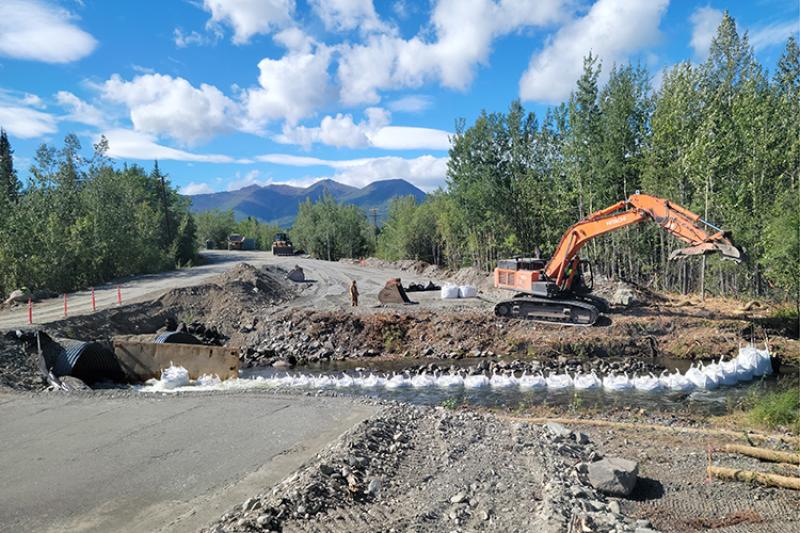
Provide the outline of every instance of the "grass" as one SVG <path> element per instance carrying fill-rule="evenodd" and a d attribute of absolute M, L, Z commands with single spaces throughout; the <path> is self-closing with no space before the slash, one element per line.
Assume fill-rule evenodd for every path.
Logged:
<path fill-rule="evenodd" d="M 794 434 L 800 434 L 800 390 L 796 385 L 785 390 L 768 393 L 757 400 L 747 412 L 747 418 L 750 423 L 755 425 L 773 429 L 779 426 L 788 427 Z"/>

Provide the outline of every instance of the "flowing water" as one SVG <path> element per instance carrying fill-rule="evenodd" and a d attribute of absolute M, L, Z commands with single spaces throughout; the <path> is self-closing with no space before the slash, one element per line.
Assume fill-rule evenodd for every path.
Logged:
<path fill-rule="evenodd" d="M 287 371 L 268 368 L 242 370 L 240 379 L 220 382 L 214 379 L 199 380 L 189 385 L 167 381 L 155 382 L 136 388 L 144 392 L 173 392 L 258 389 L 288 389 L 300 391 L 329 390 L 344 394 L 430 405 L 451 405 L 466 404 L 495 407 L 502 406 L 511 408 L 538 405 L 570 406 L 576 408 L 625 408 L 681 412 L 716 415 L 725 413 L 750 395 L 759 395 L 775 388 L 783 376 L 797 375 L 797 368 L 783 368 L 779 374 L 770 374 L 727 386 L 723 385 L 713 389 L 695 387 L 681 392 L 664 387 L 654 391 L 637 390 L 629 384 L 622 390 L 609 390 L 602 386 L 592 389 L 578 389 L 570 385 L 564 388 L 532 388 L 520 386 L 518 373 L 515 381 L 507 376 L 491 379 L 492 375 L 486 375 L 482 383 L 469 383 L 462 378 L 455 378 L 455 382 L 447 386 L 430 374 L 415 377 L 402 371 L 409 366 L 408 360 L 374 361 L 356 361 L 352 360 Z M 688 361 L 663 359 L 657 362 L 671 371 L 687 373 Z M 456 367 L 477 364 L 479 359 L 456 361 Z M 455 362 L 450 360 L 437 362 L 442 366 L 450 366 Z M 366 364 L 369 368 L 358 368 Z"/>

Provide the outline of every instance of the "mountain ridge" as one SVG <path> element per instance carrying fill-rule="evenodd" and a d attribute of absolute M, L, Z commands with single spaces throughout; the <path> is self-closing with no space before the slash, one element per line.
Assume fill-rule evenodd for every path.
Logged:
<path fill-rule="evenodd" d="M 427 197 L 424 192 L 409 182 L 401 178 L 374 181 L 360 188 L 344 184 L 331 179 L 324 179 L 316 182 L 305 188 L 284 184 L 272 184 L 264 186 L 252 185 L 237 190 L 186 196 L 190 200 L 190 210 L 196 213 L 216 209 L 233 211 L 237 219 L 252 217 L 264 223 L 271 223 L 286 227 L 293 223 L 301 203 L 309 199 L 313 202 L 317 201 L 327 192 L 339 203 L 354 205 L 367 212 L 371 209 L 377 209 L 380 214 L 385 214 L 392 199 L 399 196 L 413 195 L 419 203 Z"/>

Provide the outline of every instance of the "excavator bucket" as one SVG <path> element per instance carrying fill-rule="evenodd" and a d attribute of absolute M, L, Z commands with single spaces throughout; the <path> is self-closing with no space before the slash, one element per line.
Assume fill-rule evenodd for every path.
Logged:
<path fill-rule="evenodd" d="M 401 283 L 400 278 L 392 278 L 387 281 L 385 286 L 378 294 L 378 299 L 381 304 L 406 304 L 413 303 L 409 299 Z"/>
<path fill-rule="evenodd" d="M 669 257 L 669 260 L 681 259 L 692 256 L 705 255 L 719 252 L 723 259 L 731 260 L 737 263 L 742 262 L 742 252 L 735 246 L 729 242 L 707 242 L 694 246 L 673 250 Z"/>

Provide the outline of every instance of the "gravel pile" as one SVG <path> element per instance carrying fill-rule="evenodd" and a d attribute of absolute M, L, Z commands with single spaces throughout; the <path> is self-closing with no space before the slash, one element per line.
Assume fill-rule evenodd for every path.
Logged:
<path fill-rule="evenodd" d="M 400 405 L 387 407 L 381 414 L 347 433 L 308 465 L 265 494 L 254 496 L 221 517 L 208 531 L 218 532 L 249 531 L 432 531 L 594 531 L 631 531 L 648 525 L 623 515 L 618 500 L 600 494 L 588 481 L 588 465 L 603 458 L 586 435 L 553 423 L 546 427 L 506 421 L 490 415 L 436 408 Z"/>
<path fill-rule="evenodd" d="M 0 337 L 0 389 L 5 387 L 20 390 L 43 390 L 45 386 L 38 368 L 37 357 L 34 351 L 29 351 L 25 343 L 31 341 L 30 336 L 17 331 L 11 331 Z"/>

